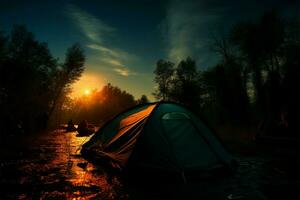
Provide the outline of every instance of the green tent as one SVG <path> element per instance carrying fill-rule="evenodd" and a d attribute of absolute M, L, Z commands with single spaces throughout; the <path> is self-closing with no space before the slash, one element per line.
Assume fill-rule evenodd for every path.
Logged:
<path fill-rule="evenodd" d="M 160 102 L 137 106 L 118 115 L 95 133 L 95 134 L 88 142 L 83 145 L 81 152 L 84 157 L 88 158 L 109 160 L 109 163 L 120 168 L 129 167 L 143 169 L 143 168 L 152 169 L 165 170 L 173 172 L 185 173 L 189 171 L 200 170 L 210 170 L 222 168 L 230 168 L 233 160 L 231 155 L 225 150 L 210 128 L 194 114 L 183 106 L 177 104 L 164 102 Z"/>

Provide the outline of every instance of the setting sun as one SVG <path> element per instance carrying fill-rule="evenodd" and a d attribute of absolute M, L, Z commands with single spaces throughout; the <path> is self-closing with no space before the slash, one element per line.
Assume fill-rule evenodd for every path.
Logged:
<path fill-rule="evenodd" d="M 72 86 L 72 92 L 71 97 L 75 98 L 80 97 L 83 95 L 87 96 L 92 94 L 92 91 L 95 89 L 101 89 L 104 85 L 103 80 L 104 82 L 104 78 L 100 76 L 102 75 L 97 75 L 89 73 L 84 73 L 80 79 L 74 84 Z"/>
<path fill-rule="evenodd" d="M 85 95 L 89 95 L 91 93 L 89 89 L 86 89 L 84 92 Z"/>

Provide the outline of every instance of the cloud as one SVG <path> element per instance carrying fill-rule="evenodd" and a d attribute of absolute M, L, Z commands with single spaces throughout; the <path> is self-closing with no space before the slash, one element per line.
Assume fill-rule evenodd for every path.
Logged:
<path fill-rule="evenodd" d="M 187 1 L 171 0 L 168 6 L 166 18 L 166 30 L 167 38 L 167 50 L 168 58 L 173 61 L 177 62 L 189 56 L 195 59 L 200 60 L 203 58 L 199 57 L 199 51 L 204 49 L 207 51 L 209 39 L 209 33 L 211 29 L 210 25 L 218 22 L 219 16 L 218 10 L 212 9 L 200 1 L 193 1 L 189 0 Z"/>
<path fill-rule="evenodd" d="M 110 59 L 112 60 L 107 60 L 107 62 L 113 65 L 119 66 L 123 66 L 122 63 L 121 63 L 117 60 L 116 60 Z"/>
<path fill-rule="evenodd" d="M 94 42 L 102 43 L 104 38 L 106 35 L 111 34 L 116 30 L 112 27 L 104 23 L 103 21 L 74 5 L 68 5 L 68 12 L 71 17 L 83 33 L 87 38 Z"/>
<path fill-rule="evenodd" d="M 112 70 L 118 74 L 123 76 L 136 75 L 137 73 L 129 69 L 124 63 L 131 62 L 129 61 L 134 61 L 136 58 L 136 56 L 130 54 L 124 51 L 115 49 L 110 49 L 106 47 L 100 45 L 94 44 L 89 44 L 91 45 L 87 45 L 87 47 L 96 51 L 99 52 L 101 56 L 97 58 L 100 63 L 102 63 L 102 65 L 110 67 Z"/>
<path fill-rule="evenodd" d="M 116 29 L 108 25 L 98 18 L 89 13 L 74 5 L 68 5 L 68 13 L 73 21 L 83 34 L 89 41 L 86 47 L 96 52 L 96 55 L 94 55 L 94 59 L 98 60 L 99 66 L 102 67 L 104 66 L 110 68 L 114 72 L 120 75 L 125 76 L 136 74 L 129 69 L 125 64 L 137 59 L 137 57 L 123 50 L 117 48 L 109 47 L 110 37 L 116 33 Z"/>
<path fill-rule="evenodd" d="M 98 44 L 88 44 L 87 47 L 93 50 L 99 51 L 102 54 L 106 55 L 106 57 L 109 57 L 121 60 L 125 62 L 128 61 L 132 61 L 137 59 L 137 56 L 134 55 L 122 50 L 113 48 L 108 48 L 102 45 Z"/>
<path fill-rule="evenodd" d="M 130 71 L 126 68 L 114 68 L 113 70 L 119 74 L 120 75 L 125 76 L 129 76 L 130 75 Z"/>
<path fill-rule="evenodd" d="M 117 57 L 119 56 L 118 53 L 113 50 L 98 44 L 91 44 L 87 45 L 88 48 L 99 51 L 104 54 L 107 54 L 108 56 Z"/>

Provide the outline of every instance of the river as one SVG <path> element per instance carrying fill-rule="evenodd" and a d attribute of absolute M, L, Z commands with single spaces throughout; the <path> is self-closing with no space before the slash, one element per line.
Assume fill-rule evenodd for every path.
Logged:
<path fill-rule="evenodd" d="M 78 199 L 82 200 L 89 199 L 186 199 L 238 199 L 242 200 L 265 199 L 279 199 L 285 196 L 285 192 L 295 192 L 293 187 L 299 187 L 299 181 L 291 182 L 287 177 L 286 172 L 274 165 L 269 165 L 274 161 L 272 157 L 255 155 L 245 156 L 235 155 L 236 158 L 239 163 L 239 168 L 235 175 L 231 177 L 187 183 L 161 182 L 158 176 L 156 182 L 130 182 L 124 181 L 117 176 L 107 173 L 105 169 L 100 166 L 95 166 L 82 158 L 80 154 L 80 147 L 90 137 L 76 137 L 76 132 L 65 133 L 62 129 L 46 133 L 30 141 L 30 145 L 27 145 L 26 149 L 17 149 L 14 153 L 4 152 L 6 148 L 1 150 L 5 156 L 2 156 L 0 166 L 1 188 L 0 199 Z M 273 188 L 280 188 L 283 192 L 273 191 Z"/>

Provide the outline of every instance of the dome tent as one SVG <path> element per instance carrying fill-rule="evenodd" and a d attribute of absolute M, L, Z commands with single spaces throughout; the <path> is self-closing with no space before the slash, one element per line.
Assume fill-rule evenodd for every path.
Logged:
<path fill-rule="evenodd" d="M 140 105 L 121 113 L 107 123 L 95 133 L 91 139 L 83 145 L 81 152 L 84 157 L 99 160 L 109 160 L 113 167 L 123 168 L 127 167 L 132 168 L 165 170 L 171 172 L 185 173 L 189 171 L 205 171 L 217 169 L 226 167 L 230 169 L 233 161 L 232 157 L 223 147 L 218 139 L 214 134 L 211 129 L 206 126 L 203 121 L 190 111 L 181 105 L 167 102 L 159 102 Z"/>

